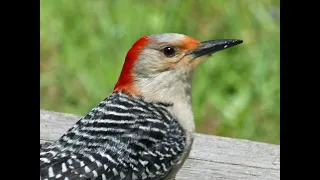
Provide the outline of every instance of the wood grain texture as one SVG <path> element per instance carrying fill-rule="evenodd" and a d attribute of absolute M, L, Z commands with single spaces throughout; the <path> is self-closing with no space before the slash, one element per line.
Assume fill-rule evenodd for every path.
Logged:
<path fill-rule="evenodd" d="M 237 180 L 241 179 L 250 180 L 273 180 L 280 179 L 280 145 L 276 145 L 250 141 L 249 140 L 235 139 L 210 135 L 198 134 L 195 135 L 195 141 L 190 156 L 178 174 L 177 180 L 213 180 L 217 179 L 226 180 Z M 80 117 L 75 115 L 42 110 L 40 110 L 40 143 L 56 140 L 68 130 Z"/>

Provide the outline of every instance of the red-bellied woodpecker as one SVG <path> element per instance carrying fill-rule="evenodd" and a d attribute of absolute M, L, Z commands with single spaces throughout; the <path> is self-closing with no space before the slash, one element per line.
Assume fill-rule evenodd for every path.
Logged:
<path fill-rule="evenodd" d="M 68 180 L 82 179 L 121 180 L 138 180 L 142 179 L 153 180 L 173 180 L 186 159 L 189 155 L 193 142 L 194 123 L 191 102 L 191 83 L 193 70 L 209 55 L 218 51 L 240 44 L 243 40 L 215 40 L 200 42 L 190 37 L 180 34 L 166 33 L 146 36 L 139 39 L 132 47 L 127 54 L 122 71 L 111 95 L 102 101 L 82 118 L 59 139 L 53 143 L 40 146 L 40 179 L 45 180 L 57 179 Z"/>

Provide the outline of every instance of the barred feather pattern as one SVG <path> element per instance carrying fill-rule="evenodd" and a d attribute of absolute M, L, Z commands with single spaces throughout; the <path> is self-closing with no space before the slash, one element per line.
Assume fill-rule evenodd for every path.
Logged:
<path fill-rule="evenodd" d="M 151 180 L 156 180 L 163 179 L 177 163 L 181 161 L 182 154 L 186 145 L 186 136 L 184 130 L 168 111 L 168 107 L 172 106 L 172 104 L 157 103 L 144 101 L 141 97 L 133 97 L 122 92 L 114 92 L 107 98 L 101 102 L 86 115 L 82 118 L 58 140 L 50 144 L 44 144 L 40 146 L 40 179 L 45 180 L 73 180 L 77 179 L 114 180 L 136 180 L 140 179 Z"/>

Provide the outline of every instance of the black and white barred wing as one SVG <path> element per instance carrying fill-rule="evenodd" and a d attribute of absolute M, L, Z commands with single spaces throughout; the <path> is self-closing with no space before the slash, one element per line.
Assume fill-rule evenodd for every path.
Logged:
<path fill-rule="evenodd" d="M 56 142 L 48 146 L 42 147 L 40 153 L 40 175 L 41 179 L 96 179 L 110 180 L 125 179 L 131 180 L 140 179 L 160 179 L 166 175 L 179 160 L 184 149 L 186 139 L 183 130 L 177 122 L 171 117 L 166 108 L 168 105 L 163 104 L 147 103 L 140 99 L 136 99 L 122 93 L 114 93 L 99 104 L 84 117 L 72 128 Z"/>

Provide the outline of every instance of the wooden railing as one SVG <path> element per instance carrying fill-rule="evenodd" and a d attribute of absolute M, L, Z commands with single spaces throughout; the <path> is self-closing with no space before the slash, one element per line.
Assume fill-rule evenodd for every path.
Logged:
<path fill-rule="evenodd" d="M 280 179 L 280 145 L 276 145 L 250 141 L 249 140 L 235 139 L 202 134 L 196 134 L 194 144 L 192 150 L 188 159 L 178 174 L 176 180 L 215 180 L 219 179 L 224 180 L 271 180 Z M 80 117 L 75 115 L 42 110 L 40 110 L 40 143 L 56 140 L 72 126 Z"/>

